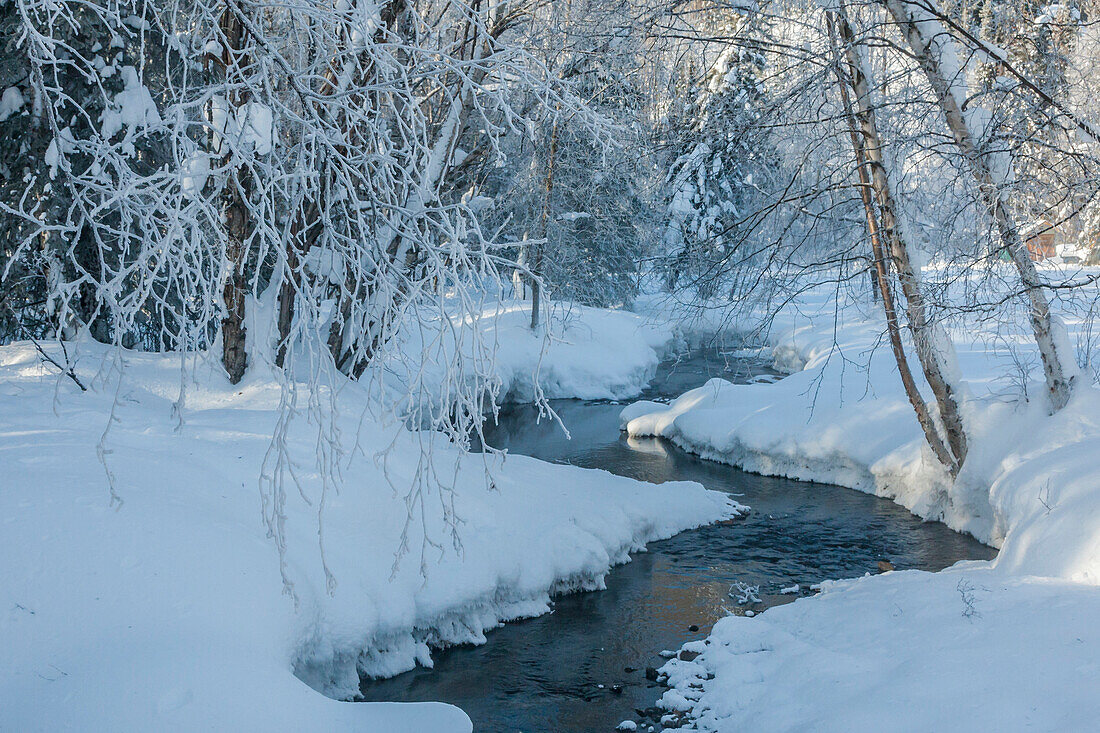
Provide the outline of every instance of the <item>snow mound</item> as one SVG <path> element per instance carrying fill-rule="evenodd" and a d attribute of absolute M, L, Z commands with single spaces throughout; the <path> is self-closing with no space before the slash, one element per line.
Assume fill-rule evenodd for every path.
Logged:
<path fill-rule="evenodd" d="M 695 730 L 729 733 L 740 730 L 845 732 L 958 730 L 1059 731 L 1092 729 L 1100 711 L 1100 699 L 1095 693 L 1100 632 L 1093 620 L 1100 614 L 1100 590 L 1088 585 L 1007 575 L 990 569 L 986 563 L 970 563 L 937 573 L 907 571 L 826 584 L 822 595 L 771 608 L 757 617 L 727 616 L 714 626 L 705 651 L 690 662 L 673 659 L 662 668 L 672 687 L 664 696 L 665 708 L 689 710 Z"/>
<path fill-rule="evenodd" d="M 1072 403 L 1052 417 L 1042 399 L 1028 401 L 1013 395 L 1013 382 L 1004 366 L 1013 358 L 1027 362 L 1026 354 L 1009 355 L 995 345 L 1004 335 L 982 333 L 978 325 L 960 324 L 953 334 L 966 383 L 963 409 L 971 448 L 961 475 L 952 483 L 927 448 L 887 348 L 873 349 L 881 334 L 881 324 L 864 316 L 856 303 L 841 304 L 841 326 L 835 326 L 832 298 L 812 293 L 794 306 L 773 332 L 773 352 L 787 364 L 800 363 L 804 368 L 776 383 L 736 385 L 717 378 L 665 405 L 640 401 L 621 412 L 621 428 L 633 436 L 661 436 L 701 456 L 760 473 L 840 485 L 892 499 L 922 518 L 939 521 L 1002 550 L 996 563 L 1013 572 L 1100 584 L 1100 494 L 1090 465 L 1100 448 L 1100 388 L 1080 380 Z M 1071 320 L 1069 338 L 1078 339 L 1086 323 Z M 1032 385 L 1029 393 L 1042 395 L 1042 386 Z"/>
<path fill-rule="evenodd" d="M 554 304 L 547 324 L 534 331 L 530 328 L 530 304 L 520 302 L 487 305 L 474 316 L 453 317 L 452 328 L 439 330 L 422 326 L 418 340 L 411 339 L 390 358 L 405 362 L 391 366 L 391 373 L 422 375 L 426 383 L 441 382 L 446 378 L 440 366 L 424 363 L 422 354 L 436 351 L 438 364 L 448 364 L 455 349 L 463 352 L 462 369 L 487 374 L 498 382 L 503 402 L 535 402 L 539 397 L 618 400 L 631 398 L 642 392 L 653 377 L 659 363 L 675 338 L 670 328 L 625 310 L 607 310 L 572 304 Z M 399 382 L 394 389 L 404 390 L 408 385 Z"/>

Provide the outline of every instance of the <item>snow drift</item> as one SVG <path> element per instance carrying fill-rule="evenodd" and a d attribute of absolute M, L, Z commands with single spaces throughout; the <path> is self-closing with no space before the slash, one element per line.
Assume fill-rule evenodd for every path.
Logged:
<path fill-rule="evenodd" d="M 628 311 L 599 309 L 572 303 L 554 303 L 546 324 L 533 332 L 530 326 L 530 303 L 505 301 L 471 309 L 474 313 L 455 317 L 441 328 L 437 323 L 424 324 L 390 355 L 387 367 L 395 393 L 409 392 L 415 379 L 431 387 L 448 379 L 447 367 L 452 364 L 469 379 L 479 375 L 497 382 L 502 402 L 532 402 L 540 398 L 629 399 L 643 391 L 655 374 L 658 364 L 675 339 L 671 327 Z M 423 354 L 432 354 L 434 363 L 424 364 Z"/>

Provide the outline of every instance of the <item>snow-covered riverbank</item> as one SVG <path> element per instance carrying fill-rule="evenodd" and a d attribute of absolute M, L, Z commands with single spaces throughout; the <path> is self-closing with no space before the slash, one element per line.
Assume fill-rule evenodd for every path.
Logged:
<path fill-rule="evenodd" d="M 675 688 L 664 697 L 668 706 L 691 711 L 703 730 L 773 730 L 1086 729 L 1100 714 L 1100 697 L 1087 691 L 1100 686 L 1100 640 L 1090 620 L 1100 615 L 1100 483 L 1096 470 L 1100 444 L 1100 390 L 1083 374 L 1071 405 L 1056 415 L 1048 416 L 1040 384 L 1030 384 L 1031 401 L 1023 400 L 1024 381 L 1011 365 L 1036 363 L 1025 331 L 988 331 L 978 321 L 955 323 L 952 331 L 968 393 L 963 407 L 972 449 L 957 482 L 949 482 L 926 448 L 882 336 L 881 318 L 867 304 L 837 296 L 836 288 L 826 287 L 803 294 L 780 315 L 771 331 L 770 354 L 796 373 L 774 385 L 733 385 L 716 379 L 668 404 L 638 403 L 623 410 L 623 426 L 632 436 L 661 435 L 698 454 L 762 473 L 840 484 L 894 499 L 922 517 L 941 521 L 1002 549 L 996 562 L 963 565 L 938 574 L 906 572 L 827 585 L 821 597 L 770 610 L 758 618 L 730 617 L 717 624 L 701 656 L 690 662 L 673 661 L 666 669 Z M 1090 346 L 1085 324 L 1064 313 L 1070 336 L 1082 354 Z"/>
<path fill-rule="evenodd" d="M 1100 596 L 1092 585 L 999 572 L 985 563 L 965 563 L 939 573 L 905 571 L 828 584 L 821 595 L 770 609 L 756 617 L 730 616 L 718 621 L 698 657 L 691 661 L 672 660 L 664 668 L 673 687 L 661 701 L 667 708 L 691 711 L 699 731 L 953 731 L 1085 731 L 1094 729 L 1100 704 L 1097 698 Z"/>
<path fill-rule="evenodd" d="M 199 363 L 183 377 L 188 397 L 180 422 L 172 409 L 181 386 L 180 356 L 112 352 L 88 341 L 69 348 L 87 393 L 46 365 L 27 342 L 0 348 L 0 448 L 5 473 L 0 505 L 0 730 L 470 730 L 470 722 L 460 710 L 446 705 L 350 704 L 334 700 L 357 693 L 357 669 L 389 675 L 429 661 L 432 645 L 483 641 L 483 633 L 504 621 L 547 612 L 553 591 L 599 588 L 607 571 L 649 541 L 728 516 L 737 509 L 726 496 L 686 482 L 656 485 L 522 457 L 463 456 L 438 440 L 432 463 L 442 486 L 417 483 L 422 435 L 375 423 L 363 390 L 344 384 L 337 400 L 339 416 L 328 428 L 341 431 L 347 451 L 335 463 L 343 480 L 323 493 L 316 465 L 319 425 L 301 414 L 288 425 L 284 444 L 293 468 L 279 491 L 270 484 L 272 435 L 279 427 L 281 388 L 273 375 L 257 370 L 232 388 L 215 363 Z M 518 385 L 543 357 L 544 390 L 556 396 L 600 396 L 584 390 L 606 380 L 620 396 L 649 378 L 661 338 L 633 331 L 637 316 L 596 312 L 594 318 L 579 317 L 558 339 L 586 339 L 580 346 L 556 341 L 544 355 L 506 321 L 498 326 L 516 331 L 501 366 Z M 262 517 L 281 505 L 286 574 L 295 597 L 283 596 L 278 556 Z M 112 507 L 103 455 L 122 505 Z M 328 592 L 323 561 L 336 582 Z M 395 551 L 404 543 L 408 550 L 395 565 Z"/>
<path fill-rule="evenodd" d="M 622 400 L 638 396 L 650 382 L 661 359 L 674 341 L 673 331 L 668 324 L 621 310 L 608 310 L 572 304 L 552 304 L 549 342 L 529 328 L 530 303 L 514 302 L 488 308 L 478 326 L 484 340 L 496 345 L 491 360 L 485 364 L 502 383 L 502 392 L 509 401 L 531 402 L 540 394 L 547 399 L 562 398 Z"/>

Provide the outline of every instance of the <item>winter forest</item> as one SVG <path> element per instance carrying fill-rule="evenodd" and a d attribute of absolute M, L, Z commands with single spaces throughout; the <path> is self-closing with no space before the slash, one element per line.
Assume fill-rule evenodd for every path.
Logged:
<path fill-rule="evenodd" d="M 1100 132 L 1100 0 L 0 0 L 0 731 L 712 731 L 1087 731 L 1100 719 Z"/>

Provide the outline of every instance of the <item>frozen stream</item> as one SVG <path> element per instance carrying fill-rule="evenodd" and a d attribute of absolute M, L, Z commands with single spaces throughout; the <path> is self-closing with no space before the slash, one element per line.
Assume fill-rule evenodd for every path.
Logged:
<path fill-rule="evenodd" d="M 648 481 L 695 480 L 712 489 L 730 492 L 753 509 L 747 519 L 705 528 L 655 543 L 609 575 L 605 591 L 558 597 L 553 613 L 490 631 L 486 645 L 435 652 L 435 670 L 418 669 L 388 680 L 363 680 L 362 691 L 365 700 L 442 700 L 462 707 L 474 722 L 475 732 L 612 731 L 617 723 L 651 707 L 662 691 L 644 672 L 663 663 L 660 653 L 704 636 L 714 621 L 728 612 L 758 611 L 806 594 L 809 586 L 822 580 L 874 573 L 883 558 L 898 568 L 941 569 L 961 559 L 989 559 L 995 551 L 938 523 L 925 523 L 890 501 L 839 487 L 757 476 L 691 456 L 658 439 L 628 439 L 617 430 L 621 405 L 558 400 L 553 405 L 573 435 L 571 441 L 549 423 L 534 424 L 531 408 L 515 408 L 506 413 L 487 439 L 495 446 L 546 460 L 597 468 Z M 730 359 L 710 350 L 662 367 L 647 398 L 674 397 L 714 376 L 742 382 L 771 376 L 768 367 L 748 359 Z M 739 604 L 727 594 L 737 581 L 759 587 L 759 603 Z M 797 594 L 779 592 L 796 584 L 802 588 Z"/>

